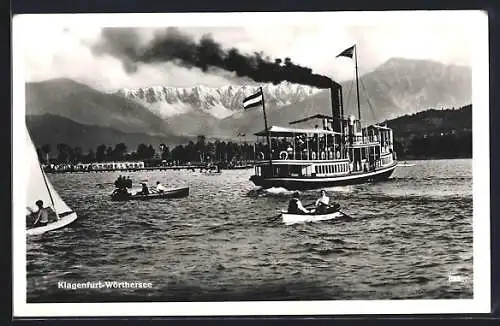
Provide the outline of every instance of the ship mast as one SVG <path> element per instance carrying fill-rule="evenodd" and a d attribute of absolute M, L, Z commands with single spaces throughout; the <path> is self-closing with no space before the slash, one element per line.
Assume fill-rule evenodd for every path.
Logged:
<path fill-rule="evenodd" d="M 359 124 L 361 129 L 362 137 L 363 142 L 364 140 L 363 131 L 361 127 L 361 110 L 360 106 L 359 85 L 359 75 L 358 71 L 357 54 L 357 44 L 354 44 L 354 45 L 346 49 L 336 56 L 337 57 L 347 57 L 352 59 L 354 55 L 355 65 L 355 70 L 356 88 L 357 102 L 358 116 Z"/>
<path fill-rule="evenodd" d="M 355 63 L 356 82 L 357 98 L 358 120 L 359 119 L 361 125 L 361 113 L 360 106 L 359 87 L 359 76 L 358 72 L 357 53 L 357 46 L 355 45 L 354 47 Z"/>
<path fill-rule="evenodd" d="M 269 162 L 272 169 L 272 154 L 271 143 L 269 133 L 269 129 L 268 127 L 266 114 L 265 107 L 265 102 L 264 98 L 263 91 L 262 87 L 259 87 L 262 98 L 262 103 L 264 119 L 265 124 L 266 138 L 267 143 L 268 147 Z"/>

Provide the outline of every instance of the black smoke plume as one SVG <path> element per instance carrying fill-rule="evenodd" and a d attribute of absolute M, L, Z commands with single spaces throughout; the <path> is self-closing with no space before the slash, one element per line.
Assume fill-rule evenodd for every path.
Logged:
<path fill-rule="evenodd" d="M 170 27 L 157 33 L 150 42 L 142 45 L 136 29 L 126 28 L 102 29 L 100 42 L 93 47 L 93 51 L 98 54 L 107 53 L 113 55 L 122 61 L 127 72 L 131 73 L 135 71 L 138 63 L 158 63 L 170 61 L 189 68 L 196 67 L 206 72 L 213 68 L 218 68 L 234 73 L 239 77 L 246 77 L 258 82 L 277 84 L 284 81 L 321 88 L 336 88 L 341 86 L 328 77 L 313 73 L 312 69 L 292 63 L 290 58 L 271 60 L 262 53 L 256 52 L 250 55 L 241 53 L 235 48 L 226 50 L 209 35 L 204 35 L 198 43 L 175 28 Z"/>

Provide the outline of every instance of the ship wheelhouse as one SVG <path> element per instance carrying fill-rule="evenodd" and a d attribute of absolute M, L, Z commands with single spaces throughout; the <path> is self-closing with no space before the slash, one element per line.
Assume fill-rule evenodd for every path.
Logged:
<path fill-rule="evenodd" d="M 352 116 L 342 121 L 340 131 L 333 131 L 333 120 L 330 116 L 316 115 L 307 118 L 289 123 L 294 127 L 285 127 L 273 126 L 266 131 L 256 133 L 257 141 L 255 145 L 256 159 L 254 179 L 264 179 L 273 178 L 294 180 L 307 179 L 334 179 L 357 174 L 366 174 L 395 165 L 395 155 L 393 151 L 392 130 L 383 126 L 373 125 L 362 129 L 359 120 L 355 120 Z M 266 140 L 268 135 L 271 145 L 269 149 Z"/>

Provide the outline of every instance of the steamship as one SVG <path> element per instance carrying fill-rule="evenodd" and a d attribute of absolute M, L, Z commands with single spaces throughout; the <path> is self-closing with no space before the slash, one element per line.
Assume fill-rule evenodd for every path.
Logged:
<path fill-rule="evenodd" d="M 356 77 L 358 112 L 358 118 L 352 115 L 344 117 L 341 85 L 332 81 L 330 89 L 332 116 L 317 114 L 292 122 L 286 127 L 273 125 L 268 129 L 265 114 L 265 108 L 262 94 L 262 102 L 266 127 L 264 131 L 256 132 L 257 141 L 254 147 L 256 158 L 254 175 L 249 178 L 256 185 L 264 188 L 277 187 L 283 187 L 290 190 L 302 190 L 364 183 L 384 180 L 390 177 L 397 165 L 397 156 L 393 147 L 393 132 L 391 128 L 377 124 L 362 127 L 360 116 L 359 93 L 357 65 L 356 57 Z M 354 46 L 339 54 L 352 57 Z M 267 140 L 265 146 L 263 140 Z"/>

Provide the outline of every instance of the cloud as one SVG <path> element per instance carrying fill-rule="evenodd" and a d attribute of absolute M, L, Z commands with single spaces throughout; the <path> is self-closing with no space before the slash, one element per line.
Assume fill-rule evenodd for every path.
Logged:
<path fill-rule="evenodd" d="M 352 38 L 358 40 L 360 45 L 359 50 L 360 57 L 367 59 L 366 66 L 372 68 L 384 62 L 390 57 L 400 57 L 410 59 L 420 59 L 435 60 L 446 64 L 471 65 L 473 37 L 473 31 L 469 26 L 462 24 L 423 23 L 425 24 L 409 24 L 404 26 L 387 24 L 387 25 L 355 27 L 349 28 L 349 32 Z"/>
<path fill-rule="evenodd" d="M 311 68 L 314 73 L 325 75 L 339 81 L 351 78 L 353 74 L 353 61 L 347 58 L 335 59 L 336 54 L 355 43 L 358 44 L 360 73 L 368 72 L 392 57 L 423 59 L 431 59 L 450 64 L 470 65 L 473 48 L 473 33 L 466 24 L 414 21 L 407 24 L 395 24 L 354 26 L 319 23 L 301 26 L 285 25 L 216 26 L 200 27 L 182 27 L 182 32 L 190 35 L 198 42 L 204 34 L 209 34 L 225 48 L 235 47 L 242 53 L 251 54 L 256 51 L 262 51 L 272 59 L 290 57 L 294 63 Z M 81 26 L 68 24 L 37 24 L 25 31 L 24 36 L 25 72 L 27 81 L 37 81 L 61 77 L 71 78 L 101 89 L 132 88 L 153 85 L 166 85 L 182 87 L 188 87 L 200 84 L 216 87 L 230 83 L 244 83 L 249 81 L 240 79 L 232 72 L 210 69 L 205 73 L 199 68 L 180 66 L 172 62 L 136 62 L 135 70 L 127 72 L 123 63 L 123 58 L 117 57 L 116 50 L 95 52 L 95 45 L 101 40 L 101 29 L 97 24 Z M 141 45 L 147 44 L 154 38 L 159 28 L 138 28 L 135 42 Z M 119 44 L 127 49 L 127 41 L 125 37 Z"/>

